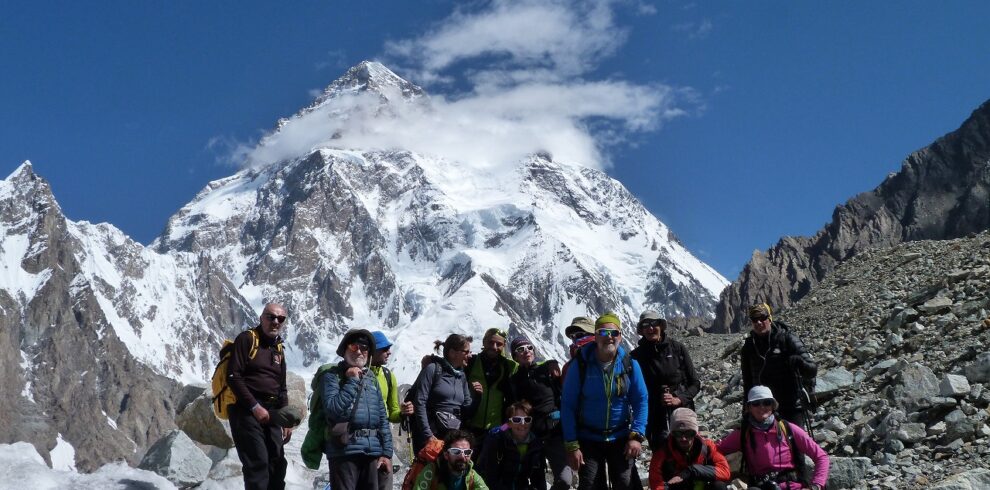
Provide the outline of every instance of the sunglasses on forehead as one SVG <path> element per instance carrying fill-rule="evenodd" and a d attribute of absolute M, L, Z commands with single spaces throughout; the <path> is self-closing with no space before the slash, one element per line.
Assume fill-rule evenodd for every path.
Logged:
<path fill-rule="evenodd" d="M 277 315 L 270 313 L 266 313 L 264 317 L 270 321 L 278 321 L 278 323 L 283 323 L 285 322 L 287 317 L 284 315 Z"/>
<path fill-rule="evenodd" d="M 469 448 L 465 449 L 455 447 L 447 448 L 448 453 L 453 456 L 458 456 L 463 455 L 468 457 L 472 455 L 473 450 Z"/>
<path fill-rule="evenodd" d="M 597 332 L 600 337 L 607 337 L 616 338 L 620 336 L 621 334 L 620 330 L 614 329 L 599 329 Z"/>

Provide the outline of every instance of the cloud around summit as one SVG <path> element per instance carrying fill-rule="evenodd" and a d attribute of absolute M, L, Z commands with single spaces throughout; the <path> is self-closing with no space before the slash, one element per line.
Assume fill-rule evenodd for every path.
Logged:
<path fill-rule="evenodd" d="M 317 110 L 291 118 L 257 144 L 228 144 L 231 161 L 253 167 L 303 155 L 317 148 L 384 149 L 401 148 L 485 167 L 512 166 L 525 156 L 539 151 L 548 152 L 558 161 L 596 168 L 609 167 L 608 149 L 613 145 L 628 143 L 634 134 L 657 130 L 667 121 L 693 111 L 698 97 L 692 89 L 659 83 L 643 84 L 595 73 L 602 61 L 612 55 L 625 43 L 629 31 L 617 23 L 617 9 L 626 9 L 631 15 L 653 15 L 650 10 L 630 1 L 602 0 L 509 1 L 495 0 L 479 8 L 459 7 L 418 37 L 386 41 L 380 61 L 408 81 L 423 86 L 430 95 L 428 104 L 403 102 L 396 93 L 387 116 L 366 109 L 379 103 L 377 96 L 346 94 L 320 106 Z"/>

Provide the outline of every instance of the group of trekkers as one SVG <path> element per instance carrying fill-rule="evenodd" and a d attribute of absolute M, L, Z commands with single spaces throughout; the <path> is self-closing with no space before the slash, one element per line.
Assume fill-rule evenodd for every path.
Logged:
<path fill-rule="evenodd" d="M 693 401 L 701 386 L 688 350 L 669 335 L 666 320 L 654 311 L 643 312 L 637 324 L 638 346 L 629 352 L 624 346 L 620 317 L 608 311 L 597 318 L 575 317 L 564 333 L 570 341 L 570 359 L 562 366 L 555 360 L 538 361 L 535 345 L 523 335 L 511 339 L 504 329 L 494 328 L 485 331 L 480 354 L 472 355 L 472 338 L 457 333 L 435 343 L 435 354 L 424 357 L 421 371 L 401 403 L 395 376 L 385 367 L 392 344 L 381 331 L 348 330 L 337 349 L 342 361 L 321 367 L 314 379 L 309 432 L 301 450 L 304 462 L 311 468 L 319 468 L 324 453 L 330 463 L 330 486 L 335 489 L 391 488 L 393 447 L 390 423 L 399 422 L 410 438 L 415 459 L 403 483 L 403 489 L 567 489 L 576 483 L 579 489 L 642 489 L 637 463 L 645 442 L 653 452 L 649 468 L 649 489 L 725 489 L 731 473 L 725 454 L 742 452 L 740 475 L 752 489 L 823 489 L 828 475 L 829 457 L 811 437 L 808 413 L 812 406 L 805 385 L 816 376 L 817 366 L 798 337 L 783 324 L 772 320 L 770 306 L 759 304 L 747 309 L 753 326 L 741 351 L 743 403 L 741 426 L 716 442 L 701 435 Z M 803 467 L 805 455 L 815 463 L 813 472 Z"/>

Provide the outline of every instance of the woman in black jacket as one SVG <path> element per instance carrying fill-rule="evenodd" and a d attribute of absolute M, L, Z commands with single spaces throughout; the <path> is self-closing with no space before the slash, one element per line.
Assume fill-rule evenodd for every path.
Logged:
<path fill-rule="evenodd" d="M 517 370 L 509 379 L 509 396 L 512 401 L 527 401 L 532 407 L 532 433 L 542 441 L 544 455 L 548 461 L 553 476 L 554 488 L 567 488 L 567 484 L 561 480 L 560 475 L 566 465 L 566 457 L 560 421 L 560 401 L 562 389 L 561 369 L 555 359 L 537 363 L 535 349 L 531 342 L 524 337 L 517 337 L 511 343 L 513 359 L 520 365 Z"/>
<path fill-rule="evenodd" d="M 631 353 L 631 357 L 639 362 L 649 392 L 647 433 L 645 435 L 652 449 L 662 445 L 669 432 L 670 416 L 673 410 L 680 407 L 694 409 L 694 398 L 700 390 L 700 383 L 688 351 L 683 344 L 673 339 L 666 332 L 667 322 L 657 312 L 648 310 L 641 314 L 637 329 L 641 337 L 639 344 Z"/>
<path fill-rule="evenodd" d="M 491 490 L 546 490 L 547 486 L 543 450 L 543 441 L 532 433 L 532 406 L 526 401 L 512 403 L 506 410 L 508 423 L 494 430 L 489 435 L 475 469 Z"/>
<path fill-rule="evenodd" d="M 442 346 L 442 357 L 431 356 L 410 390 L 413 396 L 409 397 L 414 406 L 414 413 L 411 422 L 414 452 L 417 453 L 431 439 L 443 439 L 447 432 L 460 428 L 463 421 L 473 413 L 473 401 L 464 371 L 470 356 L 472 338 L 457 334 L 452 334 L 444 341 L 435 341 L 435 350 L 439 351 Z"/>

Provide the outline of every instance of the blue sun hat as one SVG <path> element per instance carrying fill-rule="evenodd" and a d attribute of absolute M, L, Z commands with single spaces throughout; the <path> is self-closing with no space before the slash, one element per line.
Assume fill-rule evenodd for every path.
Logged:
<path fill-rule="evenodd" d="M 383 332 L 379 331 L 373 331 L 372 335 L 374 339 L 375 345 L 378 350 L 389 348 L 392 344 L 387 338 Z"/>

